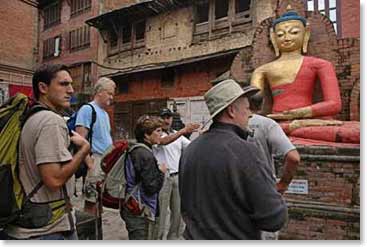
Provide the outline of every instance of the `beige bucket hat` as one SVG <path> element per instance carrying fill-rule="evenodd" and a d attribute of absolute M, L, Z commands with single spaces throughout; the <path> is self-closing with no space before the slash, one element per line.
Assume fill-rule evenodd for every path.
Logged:
<path fill-rule="evenodd" d="M 232 79 L 227 79 L 217 84 L 210 89 L 205 93 L 204 98 L 210 114 L 210 118 L 212 119 L 219 113 L 235 101 L 235 100 L 244 95 L 250 97 L 255 94 L 260 90 L 253 86 L 247 86 L 243 88 L 235 81 Z"/>

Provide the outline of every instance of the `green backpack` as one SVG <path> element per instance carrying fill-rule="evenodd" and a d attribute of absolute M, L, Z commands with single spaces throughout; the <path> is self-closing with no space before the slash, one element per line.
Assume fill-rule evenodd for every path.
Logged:
<path fill-rule="evenodd" d="M 8 223 L 15 224 L 24 221 L 22 218 L 32 203 L 28 203 L 33 195 L 37 192 L 42 185 L 42 181 L 37 185 L 29 195 L 26 195 L 19 179 L 18 156 L 18 148 L 20 136 L 24 123 L 30 116 L 39 111 L 48 109 L 39 105 L 35 105 L 25 94 L 18 93 L 0 107 L 0 232 Z M 61 199 L 51 203 L 46 203 L 46 208 L 50 208 L 49 216 L 47 220 L 47 224 L 54 222 L 64 214 L 65 199 Z M 31 228 L 41 227 L 28 222 L 24 227 Z M 44 225 L 46 219 L 42 219 Z M 31 217 L 36 219 L 41 217 Z"/>

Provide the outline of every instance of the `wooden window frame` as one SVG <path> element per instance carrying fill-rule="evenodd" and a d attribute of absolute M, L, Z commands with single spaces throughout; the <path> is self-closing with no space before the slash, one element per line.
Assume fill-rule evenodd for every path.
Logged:
<path fill-rule="evenodd" d="M 91 91 L 88 93 L 92 93 L 92 77 L 91 79 L 92 71 L 92 64 L 90 62 L 84 63 L 83 63 L 75 65 L 70 68 L 70 71 L 74 80 L 74 84 L 80 83 L 80 89 L 79 87 L 75 87 L 78 88 L 80 92 Z M 89 74 L 89 80 L 86 80 L 86 74 Z M 78 72 L 80 72 L 75 75 L 74 71 Z"/>
<path fill-rule="evenodd" d="M 81 50 L 87 48 L 89 48 L 91 43 L 90 42 L 90 26 L 86 25 L 84 25 L 69 32 L 69 48 L 70 52 L 73 52 Z"/>
<path fill-rule="evenodd" d="M 112 32 L 115 32 L 117 36 L 117 45 L 112 47 L 111 44 L 111 40 L 109 37 L 108 42 L 108 56 L 112 56 L 122 52 L 140 48 L 145 47 L 146 33 L 146 20 L 144 19 L 145 20 L 140 20 L 129 24 L 130 30 L 130 41 L 125 43 L 121 43 L 123 42 L 123 28 L 127 26 L 127 25 L 117 27 L 119 28 L 114 28 L 108 31 L 110 36 Z M 144 28 L 144 38 L 137 40 L 136 37 L 136 26 L 140 23 L 141 23 L 143 22 L 145 23 Z"/>
<path fill-rule="evenodd" d="M 177 72 L 176 69 L 172 68 L 166 68 L 168 69 L 164 69 L 161 74 L 161 80 L 160 84 L 162 89 L 171 89 L 175 87 L 176 80 L 177 76 Z M 167 78 L 164 78 L 165 76 L 169 77 L 173 76 L 173 78 L 169 78 L 169 80 L 164 80 Z"/>
<path fill-rule="evenodd" d="M 341 19 L 341 13 L 340 8 L 341 10 L 341 5 L 340 0 L 335 0 L 336 2 L 336 6 L 335 8 L 331 8 L 329 7 L 330 5 L 329 0 L 322 0 L 324 1 L 325 9 L 325 17 L 326 15 L 329 19 L 330 17 L 330 11 L 331 9 L 335 9 L 336 11 L 336 21 L 332 21 L 330 20 L 333 24 L 335 23 L 337 27 L 336 31 L 337 37 L 341 37 L 342 30 Z M 314 11 L 319 11 L 318 8 L 318 0 L 312 0 L 314 8 Z M 308 10 L 308 4 L 309 0 L 304 0 L 305 9 Z"/>
<path fill-rule="evenodd" d="M 42 56 L 43 60 L 47 60 L 53 58 L 59 57 L 61 54 L 61 45 L 62 39 L 61 35 L 60 35 L 44 40 L 43 43 L 43 47 Z M 56 42 L 57 38 L 59 41 L 59 47 L 57 51 L 58 52 L 57 55 L 55 55 L 56 51 Z"/>
<path fill-rule="evenodd" d="M 44 7 L 42 12 L 43 14 L 43 29 L 45 30 L 53 26 L 60 24 L 61 20 L 61 2 L 59 1 L 55 1 Z M 51 19 L 51 15 L 53 15 L 53 19 Z"/>
<path fill-rule="evenodd" d="M 240 25 L 246 24 L 252 22 L 252 15 L 253 1 L 255 0 L 250 1 L 249 10 L 237 13 L 235 8 L 236 0 L 228 0 L 228 12 L 227 16 L 217 19 L 216 20 L 215 13 L 215 0 L 208 0 L 208 22 L 197 22 L 197 17 L 198 13 L 196 5 L 194 7 L 194 28 L 193 37 L 198 36 L 207 37 L 204 39 L 211 39 L 222 35 L 226 33 L 230 33 L 242 27 Z M 234 26 L 240 26 L 235 30 L 232 27 Z"/>
<path fill-rule="evenodd" d="M 122 81 L 118 82 L 118 93 L 121 94 L 128 94 L 129 92 L 129 82 L 127 81 L 123 81 L 121 82 Z"/>
<path fill-rule="evenodd" d="M 77 16 L 83 13 L 90 11 L 92 7 L 92 1 L 90 0 L 70 0 L 70 16 L 73 17 Z"/>
<path fill-rule="evenodd" d="M 146 34 L 146 20 L 141 20 L 134 22 L 132 25 L 132 41 L 133 39 L 132 49 L 135 49 L 140 48 L 145 46 Z M 137 24 L 144 22 L 144 36 L 143 38 L 138 40 L 137 37 Z"/>

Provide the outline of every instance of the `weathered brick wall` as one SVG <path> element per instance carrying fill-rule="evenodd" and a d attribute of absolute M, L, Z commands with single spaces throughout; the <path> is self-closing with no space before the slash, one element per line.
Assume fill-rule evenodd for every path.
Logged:
<path fill-rule="evenodd" d="M 289 222 L 281 232 L 281 239 L 323 239 L 327 240 L 342 239 L 359 239 L 360 219 L 360 148 L 313 147 L 299 146 L 297 148 L 301 156 L 301 161 L 294 179 L 302 179 L 308 181 L 308 194 L 294 194 L 286 193 L 285 198 L 287 202 L 289 211 Z"/>
<path fill-rule="evenodd" d="M 359 87 L 360 81 L 360 42 L 359 38 L 347 38 L 343 39 L 338 39 L 338 53 L 339 57 L 338 66 L 336 67 L 337 75 L 339 82 L 341 86 L 341 90 L 343 102 L 343 107 L 342 112 L 339 117 L 344 120 L 359 120 L 360 98 L 360 91 Z"/>
<path fill-rule="evenodd" d="M 37 9 L 21 1 L 16 1 L 0 0 L 1 11 L 0 20 L 0 28 L 1 32 L 0 45 L 0 64 L 5 64 L 27 69 L 33 69 L 35 62 L 34 49 L 36 48 L 37 36 Z"/>
<path fill-rule="evenodd" d="M 37 30 L 38 26 L 37 17 L 38 19 L 37 9 L 21 1 L 14 1 L 0 0 L 1 11 L 0 18 L 0 28 L 1 32 L 0 43 L 0 79 L 3 81 L 4 85 L 13 84 L 31 84 L 31 72 L 35 65 L 37 56 L 35 54 L 37 47 Z"/>
<path fill-rule="evenodd" d="M 136 75 L 129 77 L 128 82 L 128 94 L 117 94 L 115 98 L 117 102 L 135 101 L 140 100 L 174 98 L 178 97 L 201 96 L 211 87 L 210 81 L 216 78 L 220 74 L 227 70 L 232 62 L 233 56 L 229 56 L 215 60 L 211 60 L 183 66 L 176 67 L 176 74 L 174 87 L 168 88 L 162 88 L 161 83 L 161 78 L 162 70 L 147 72 L 142 72 Z M 114 78 L 114 80 L 117 84 L 122 83 L 126 83 L 126 80 L 120 81 L 118 77 Z"/>
<path fill-rule="evenodd" d="M 69 41 L 69 32 L 84 25 L 86 20 L 98 15 L 100 6 L 98 0 L 92 0 L 91 10 L 72 17 L 70 15 L 70 8 L 69 1 L 62 0 L 61 19 L 61 23 L 51 27 L 45 30 L 43 26 L 44 21 L 42 17 L 40 19 L 40 33 L 39 56 L 40 63 L 61 63 L 69 65 L 75 64 L 92 60 L 97 62 L 99 34 L 96 29 L 91 27 L 90 32 L 90 46 L 91 47 L 75 51 L 70 52 Z M 59 35 L 62 35 L 61 46 L 61 53 L 59 57 L 54 57 L 49 59 L 43 60 L 43 41 Z M 92 63 L 92 81 L 94 84 L 97 79 L 97 66 Z"/>
<path fill-rule="evenodd" d="M 360 1 L 356 0 L 350 0 L 346 1 L 339 1 L 340 3 L 340 9 L 341 15 L 340 13 L 341 21 L 341 32 L 342 38 L 350 37 L 359 38 L 360 36 Z"/>
<path fill-rule="evenodd" d="M 289 220 L 287 226 L 281 230 L 279 239 L 296 240 L 360 240 L 360 215 L 356 212 L 349 212 L 341 210 L 332 211 L 328 210 L 318 209 L 312 207 L 301 208 L 296 206 L 294 207 L 289 207 Z"/>
<path fill-rule="evenodd" d="M 351 207 L 360 205 L 359 190 L 360 165 L 359 160 L 360 156 L 359 152 L 360 152 L 359 148 L 346 148 L 324 147 L 314 147 L 297 147 L 301 155 L 301 163 L 297 169 L 297 173 L 294 179 L 303 179 L 308 180 L 309 192 L 307 195 L 291 194 L 286 194 L 286 198 L 294 200 L 315 201 L 322 203 L 327 203 L 342 207 Z"/>

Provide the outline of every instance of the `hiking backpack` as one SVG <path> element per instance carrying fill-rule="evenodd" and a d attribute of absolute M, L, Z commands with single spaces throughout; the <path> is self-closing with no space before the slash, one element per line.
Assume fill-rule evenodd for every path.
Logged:
<path fill-rule="evenodd" d="M 83 104 L 79 109 L 79 110 L 73 113 L 71 117 L 67 120 L 67 125 L 70 133 L 76 130 L 76 121 L 78 113 L 82 106 L 87 105 L 91 107 L 92 111 L 91 122 L 87 137 L 86 138 L 90 144 L 91 149 L 92 149 L 92 145 L 93 129 L 94 125 L 96 121 L 96 111 L 93 105 L 89 103 L 85 104 Z M 79 167 L 75 174 L 75 178 L 77 179 L 81 177 L 85 177 L 87 175 L 88 169 L 87 165 L 83 162 L 82 162 Z"/>
<path fill-rule="evenodd" d="M 29 206 L 30 200 L 35 193 L 39 190 L 42 185 L 41 181 L 27 196 L 19 179 L 19 172 L 18 155 L 19 141 L 23 125 L 28 118 L 39 111 L 50 109 L 37 104 L 25 95 L 20 93 L 19 92 L 0 107 L 0 229 L 4 228 L 7 224 L 12 223 L 21 222 L 24 218 L 25 215 L 23 209 Z M 56 201 L 48 203 L 52 211 L 50 217 L 51 217 L 50 222 L 55 221 L 60 213 L 61 207 L 66 204 L 64 198 Z"/>
<path fill-rule="evenodd" d="M 150 150 L 146 145 L 139 143 L 130 144 L 125 140 L 120 140 L 114 142 L 105 152 L 102 157 L 101 162 L 101 168 L 105 174 L 104 180 L 98 183 L 99 190 L 101 194 L 102 205 L 106 207 L 116 209 L 120 209 L 124 203 L 126 198 L 126 169 L 133 169 L 133 165 L 130 157 L 130 153 L 137 147 L 142 147 Z"/>

